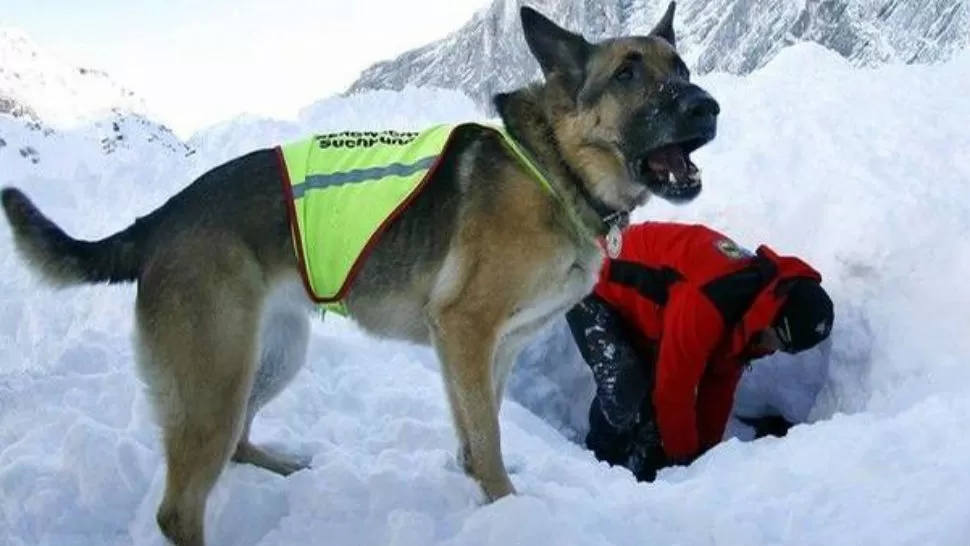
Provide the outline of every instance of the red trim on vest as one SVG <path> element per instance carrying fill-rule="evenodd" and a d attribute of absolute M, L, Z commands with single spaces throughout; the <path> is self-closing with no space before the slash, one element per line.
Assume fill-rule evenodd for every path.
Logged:
<path fill-rule="evenodd" d="M 305 290 L 308 295 L 314 302 L 319 303 L 312 291 L 307 272 L 301 236 L 297 221 L 291 181 L 288 172 L 283 152 L 281 147 L 277 145 L 274 149 L 280 171 L 280 176 L 287 215 L 296 252 L 298 264 L 298 268 Z"/>

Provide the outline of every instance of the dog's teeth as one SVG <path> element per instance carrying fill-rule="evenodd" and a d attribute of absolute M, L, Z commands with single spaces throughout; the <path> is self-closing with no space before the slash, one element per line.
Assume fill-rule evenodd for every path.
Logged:
<path fill-rule="evenodd" d="M 673 172 L 668 172 L 668 182 L 671 184 L 677 184 L 678 182 Z"/>

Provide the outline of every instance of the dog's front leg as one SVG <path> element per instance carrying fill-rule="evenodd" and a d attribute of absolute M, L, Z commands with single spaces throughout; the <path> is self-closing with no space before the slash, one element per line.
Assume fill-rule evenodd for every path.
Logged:
<path fill-rule="evenodd" d="M 457 305 L 431 314 L 430 321 L 433 343 L 439 359 L 459 444 L 459 461 L 470 475 L 478 481 L 489 501 L 493 501 L 516 492 L 506 471 L 501 451 L 500 431 L 492 377 L 492 362 L 498 335 L 498 324 L 490 324 L 481 315 L 465 312 Z"/>

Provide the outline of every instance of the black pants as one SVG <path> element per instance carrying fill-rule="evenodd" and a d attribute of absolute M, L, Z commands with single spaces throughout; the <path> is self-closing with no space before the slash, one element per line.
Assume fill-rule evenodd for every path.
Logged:
<path fill-rule="evenodd" d="M 656 427 L 651 397 L 656 356 L 651 351 L 637 348 L 633 341 L 635 335 L 622 317 L 599 297 L 590 294 L 566 314 L 566 319 L 582 356 L 590 367 L 596 384 L 596 393 L 589 410 L 589 431 L 586 438 L 586 444 L 599 460 L 629 468 L 640 481 L 653 481 L 658 469 L 666 464 L 659 433 Z"/>

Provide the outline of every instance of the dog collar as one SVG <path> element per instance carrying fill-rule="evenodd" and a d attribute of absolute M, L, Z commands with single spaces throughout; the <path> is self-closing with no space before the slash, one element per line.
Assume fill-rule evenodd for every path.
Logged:
<path fill-rule="evenodd" d="M 587 203 L 598 215 L 606 227 L 608 232 L 617 229 L 622 230 L 628 226 L 630 213 L 627 211 L 613 209 L 588 191 L 582 184 L 578 185 L 579 192 Z"/>

